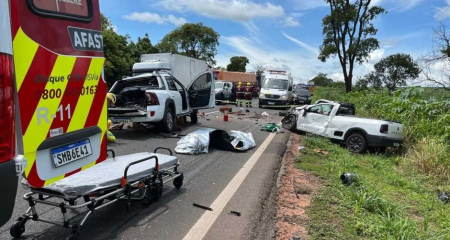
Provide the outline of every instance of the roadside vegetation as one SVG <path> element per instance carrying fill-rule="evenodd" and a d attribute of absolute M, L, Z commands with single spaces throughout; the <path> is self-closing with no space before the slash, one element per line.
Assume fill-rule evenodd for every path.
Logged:
<path fill-rule="evenodd" d="M 308 135 L 302 139 L 305 149 L 297 158 L 297 167 L 310 171 L 324 180 L 325 184 L 314 198 L 312 207 L 307 211 L 310 218 L 309 232 L 314 239 L 450 239 L 450 206 L 437 198 L 439 193 L 450 192 L 450 150 L 448 144 L 450 140 L 450 94 L 443 89 L 431 88 L 404 88 L 391 93 L 387 90 L 377 90 L 371 89 L 346 93 L 344 87 L 318 87 L 315 92 L 315 99 L 326 99 L 353 103 L 359 116 L 387 119 L 402 122 L 405 126 L 405 144 L 398 150 L 393 149 L 384 154 L 372 154 L 358 155 L 349 153 L 345 148 L 324 138 Z M 342 185 L 338 176 L 345 172 L 357 173 L 358 181 L 350 186 Z M 316 154 L 316 149 L 329 151 L 329 155 Z"/>

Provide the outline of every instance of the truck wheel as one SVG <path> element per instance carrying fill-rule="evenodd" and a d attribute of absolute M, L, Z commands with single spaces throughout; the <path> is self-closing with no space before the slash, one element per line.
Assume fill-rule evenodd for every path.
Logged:
<path fill-rule="evenodd" d="M 365 138 L 362 134 L 358 133 L 353 133 L 348 137 L 346 141 L 346 145 L 349 151 L 355 153 L 361 154 L 366 152 L 367 150 L 367 142 Z"/>
<path fill-rule="evenodd" d="M 292 114 L 287 116 L 282 120 L 282 127 L 290 131 L 295 130 L 296 126 L 296 116 Z"/>
<path fill-rule="evenodd" d="M 168 107 L 165 112 L 163 119 L 161 122 L 161 126 L 164 132 L 169 133 L 170 133 L 173 131 L 174 127 L 174 116 L 172 108 Z"/>
<path fill-rule="evenodd" d="M 198 121 L 198 112 L 199 111 L 195 110 L 191 112 L 190 116 L 191 122 L 192 124 L 196 124 Z"/>

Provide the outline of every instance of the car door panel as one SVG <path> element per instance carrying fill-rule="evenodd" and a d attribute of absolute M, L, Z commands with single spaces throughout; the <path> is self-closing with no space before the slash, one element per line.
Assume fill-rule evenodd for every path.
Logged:
<path fill-rule="evenodd" d="M 168 86 L 167 87 L 170 98 L 175 102 L 176 114 L 178 115 L 182 113 L 182 97 L 175 84 L 174 79 L 170 76 L 166 75 L 168 76 L 164 76 L 165 79 Z"/>
<path fill-rule="evenodd" d="M 191 109 L 196 109 L 213 108 L 215 105 L 215 101 L 214 80 L 213 75 L 211 71 L 207 71 L 202 73 L 195 78 L 188 87 L 188 91 L 189 105 Z"/>

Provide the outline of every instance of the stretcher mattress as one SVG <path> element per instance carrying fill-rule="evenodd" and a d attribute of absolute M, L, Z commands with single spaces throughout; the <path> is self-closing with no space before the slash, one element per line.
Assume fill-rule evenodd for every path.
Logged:
<path fill-rule="evenodd" d="M 58 192 L 64 195 L 68 198 L 75 198 L 79 196 L 87 195 L 100 190 L 120 186 L 120 181 L 124 174 L 125 169 L 130 163 L 152 156 L 156 156 L 160 165 L 160 169 L 163 170 L 169 168 L 178 163 L 177 157 L 168 155 L 149 153 L 139 153 L 111 158 L 90 168 L 60 180 L 45 187 L 45 189 Z M 130 167 L 127 174 L 127 179 L 129 183 L 151 175 L 155 166 L 155 159 L 151 159 L 137 164 Z"/>

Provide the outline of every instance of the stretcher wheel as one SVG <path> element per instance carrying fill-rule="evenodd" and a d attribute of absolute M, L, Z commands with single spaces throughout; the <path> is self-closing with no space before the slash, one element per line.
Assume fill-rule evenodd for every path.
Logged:
<path fill-rule="evenodd" d="M 10 235 L 15 238 L 20 238 L 25 231 L 25 224 L 20 217 L 19 220 L 12 225 L 10 229 Z"/>
<path fill-rule="evenodd" d="M 177 177 L 173 180 L 173 184 L 175 188 L 180 189 L 182 187 L 184 178 L 183 174 L 181 174 L 181 175 Z"/>

